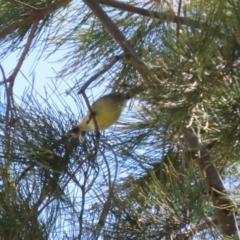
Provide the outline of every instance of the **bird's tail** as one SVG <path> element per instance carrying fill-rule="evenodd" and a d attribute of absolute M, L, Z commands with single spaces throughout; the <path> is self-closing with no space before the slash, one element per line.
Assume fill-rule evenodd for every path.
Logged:
<path fill-rule="evenodd" d="M 81 131 L 78 125 L 77 127 L 75 127 L 68 132 L 67 134 L 73 137 L 74 138 L 79 138 L 79 141 L 82 142 L 84 141 L 84 136 L 85 138 L 86 133 L 85 131 Z"/>

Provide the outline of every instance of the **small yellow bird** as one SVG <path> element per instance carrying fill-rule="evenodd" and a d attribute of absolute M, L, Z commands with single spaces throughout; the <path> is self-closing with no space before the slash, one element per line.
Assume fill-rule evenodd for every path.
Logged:
<path fill-rule="evenodd" d="M 83 142 L 86 133 L 90 131 L 95 130 L 95 126 L 93 116 L 95 117 L 98 128 L 98 130 L 102 130 L 106 129 L 115 123 L 119 118 L 121 114 L 123 108 L 127 100 L 131 98 L 129 93 L 125 94 L 119 92 L 115 92 L 110 94 L 109 94 L 102 97 L 93 103 L 91 107 L 92 113 L 88 112 L 85 117 L 81 120 L 80 124 L 69 131 L 68 134 L 75 138 L 77 138 L 78 137 L 80 142 Z"/>

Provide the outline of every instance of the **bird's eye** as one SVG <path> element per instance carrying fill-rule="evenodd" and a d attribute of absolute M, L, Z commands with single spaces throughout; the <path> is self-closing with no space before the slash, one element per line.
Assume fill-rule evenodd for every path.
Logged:
<path fill-rule="evenodd" d="M 121 96 L 121 94 L 116 95 L 120 98 Z"/>

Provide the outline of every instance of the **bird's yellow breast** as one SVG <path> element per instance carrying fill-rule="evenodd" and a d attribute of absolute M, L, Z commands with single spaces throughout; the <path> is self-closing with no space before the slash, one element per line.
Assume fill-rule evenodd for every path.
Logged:
<path fill-rule="evenodd" d="M 98 125 L 98 130 L 102 130 L 106 129 L 115 123 L 119 118 L 121 114 L 122 109 L 125 103 L 125 100 L 117 102 L 111 99 L 106 99 L 102 98 L 104 99 L 100 99 L 96 102 L 91 107 Z M 90 131 L 95 129 L 95 125 L 93 119 L 90 114 L 89 111 L 88 113 L 82 120 L 79 126 L 81 130 L 86 131 Z"/>

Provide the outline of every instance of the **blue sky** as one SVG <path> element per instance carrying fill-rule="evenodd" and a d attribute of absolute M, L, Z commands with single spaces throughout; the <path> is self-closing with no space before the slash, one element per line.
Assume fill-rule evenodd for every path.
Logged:
<path fill-rule="evenodd" d="M 40 93 L 45 91 L 44 88 L 47 84 L 51 84 L 56 74 L 54 71 L 55 70 L 56 72 L 60 70 L 64 63 L 56 63 L 56 61 L 61 57 L 60 54 L 56 53 L 46 60 L 41 59 L 36 63 L 37 51 L 33 51 L 25 60 L 21 68 L 21 72 L 28 78 L 28 82 L 23 75 L 19 72 L 15 80 L 14 87 L 14 92 L 19 98 L 23 94 L 26 89 L 30 84 L 34 82 L 34 86 L 36 90 Z M 1 63 L 5 72 L 7 78 L 15 67 L 19 58 L 19 54 L 15 52 L 11 54 Z M 61 92 L 64 91 L 67 86 L 62 85 L 60 87 Z"/>

